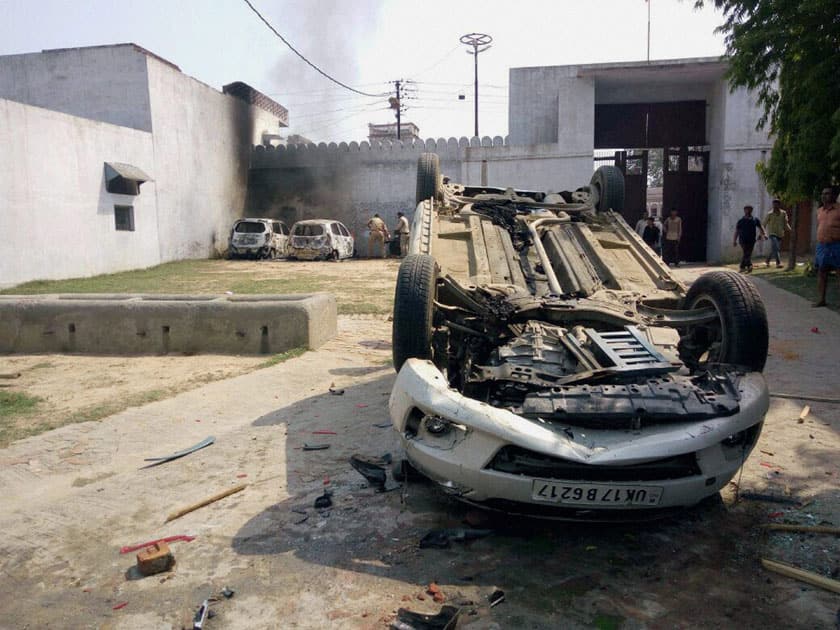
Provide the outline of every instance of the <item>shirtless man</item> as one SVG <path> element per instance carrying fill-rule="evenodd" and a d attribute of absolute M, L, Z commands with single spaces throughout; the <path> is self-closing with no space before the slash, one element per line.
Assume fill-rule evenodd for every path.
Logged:
<path fill-rule="evenodd" d="M 819 307 L 826 307 L 826 294 L 828 275 L 831 269 L 840 270 L 840 206 L 837 202 L 837 193 L 833 187 L 825 187 L 821 194 L 821 205 L 817 212 L 817 242 L 815 260 L 815 265 L 818 271 L 818 300 L 812 306 Z"/>

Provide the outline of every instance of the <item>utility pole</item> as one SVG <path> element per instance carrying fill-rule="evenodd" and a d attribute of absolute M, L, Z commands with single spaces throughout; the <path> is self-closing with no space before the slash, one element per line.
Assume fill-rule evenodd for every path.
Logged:
<path fill-rule="evenodd" d="M 396 113 L 397 129 L 397 139 L 400 140 L 401 138 L 401 97 L 400 93 L 401 81 L 396 79 L 395 84 L 396 97 L 397 105 Z"/>
<path fill-rule="evenodd" d="M 472 47 L 472 49 L 465 52 L 474 56 L 474 136 L 479 138 L 478 109 L 478 54 L 490 48 L 493 39 L 490 35 L 478 33 L 470 33 L 460 37 L 460 42 L 465 45 Z"/>
<path fill-rule="evenodd" d="M 650 63 L 650 14 L 651 0 L 646 0 L 647 8 L 647 62 Z"/>

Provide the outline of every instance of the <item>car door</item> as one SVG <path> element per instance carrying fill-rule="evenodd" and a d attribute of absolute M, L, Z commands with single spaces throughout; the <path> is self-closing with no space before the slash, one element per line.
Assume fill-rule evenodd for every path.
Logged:
<path fill-rule="evenodd" d="M 288 248 L 289 234 L 288 229 L 285 224 L 279 221 L 272 221 L 273 238 L 278 257 L 286 257 L 288 254 Z"/>
<path fill-rule="evenodd" d="M 337 223 L 340 234 L 341 244 L 341 258 L 350 258 L 353 254 L 353 239 L 346 227 L 342 223 Z"/>

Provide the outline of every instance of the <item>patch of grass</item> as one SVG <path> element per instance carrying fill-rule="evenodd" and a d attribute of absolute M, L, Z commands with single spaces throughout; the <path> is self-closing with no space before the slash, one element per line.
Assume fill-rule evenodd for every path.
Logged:
<path fill-rule="evenodd" d="M 270 367 L 286 361 L 293 358 L 300 356 L 308 350 L 303 347 L 297 347 L 281 353 L 274 355 L 267 360 L 257 365 L 255 369 L 260 369 Z"/>
<path fill-rule="evenodd" d="M 764 267 L 762 263 L 755 266 L 752 275 L 759 277 L 782 289 L 804 298 L 810 302 L 815 302 L 817 298 L 817 278 L 805 275 L 805 266 L 799 266 L 789 271 L 783 268 Z M 840 292 L 838 292 L 838 279 L 836 275 L 831 275 L 829 279 L 827 294 L 828 308 L 835 311 L 840 312 Z M 737 265 L 731 265 L 732 270 L 737 270 Z"/>
<path fill-rule="evenodd" d="M 386 305 L 376 304 L 369 302 L 340 302 L 338 305 L 338 314 L 386 314 L 391 312 L 392 308 L 390 304 Z"/>
<path fill-rule="evenodd" d="M 163 399 L 178 393 L 176 390 L 156 390 L 133 394 L 105 404 L 90 406 L 74 412 L 56 426 L 67 424 L 101 420 L 102 419 L 120 412 L 130 407 L 140 406 Z M 56 427 L 47 427 L 41 430 L 47 430 Z"/>
<path fill-rule="evenodd" d="M 593 626 L 599 630 L 618 630 L 624 621 L 623 617 L 615 615 L 603 614 L 597 614 L 593 621 Z"/>
<path fill-rule="evenodd" d="M 38 397 L 28 395 L 20 392 L 6 391 L 0 391 L 0 419 L 29 414 L 35 411 L 42 399 Z"/>

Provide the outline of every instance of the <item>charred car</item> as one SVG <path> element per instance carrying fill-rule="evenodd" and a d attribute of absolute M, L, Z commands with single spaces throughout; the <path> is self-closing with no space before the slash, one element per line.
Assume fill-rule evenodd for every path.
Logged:
<path fill-rule="evenodd" d="M 227 257 L 231 259 L 244 257 L 273 259 L 286 256 L 288 250 L 289 230 L 285 223 L 274 219 L 260 218 L 244 218 L 236 221 L 231 230 Z"/>
<path fill-rule="evenodd" d="M 762 374 L 769 344 L 766 311 L 754 286 L 742 276 L 724 270 L 705 273 L 687 289 L 620 216 L 624 197 L 624 175 L 615 167 L 599 167 L 586 187 L 557 193 L 455 184 L 441 177 L 436 154 L 422 154 L 418 165 L 416 210 L 408 255 L 399 268 L 393 318 L 393 360 L 398 373 L 388 406 L 410 465 L 460 499 L 509 512 L 595 520 L 659 516 L 697 503 L 726 486 L 756 444 L 768 406 L 768 390 Z"/>
<path fill-rule="evenodd" d="M 346 227 L 340 221 L 316 219 L 298 221 L 292 226 L 289 255 L 290 260 L 332 260 L 337 261 L 353 257 L 355 253 L 355 239 Z"/>

